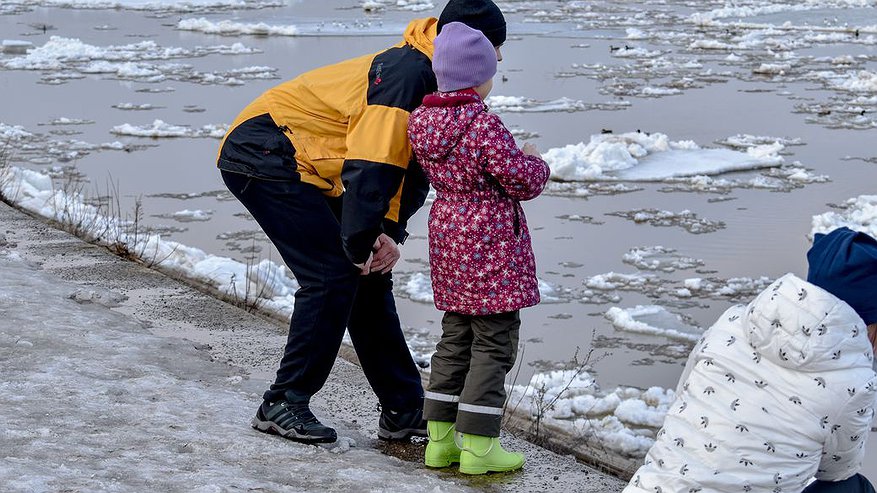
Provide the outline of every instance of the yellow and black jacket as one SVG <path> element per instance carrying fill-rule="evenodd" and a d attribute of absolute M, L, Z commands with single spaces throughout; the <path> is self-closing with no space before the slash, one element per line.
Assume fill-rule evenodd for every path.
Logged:
<path fill-rule="evenodd" d="M 343 196 L 341 227 L 344 248 L 351 260 L 358 263 L 366 259 L 377 236 L 383 231 L 400 243 L 406 237 L 405 224 L 424 201 L 429 188 L 426 179 L 415 159 L 407 137 L 408 114 L 421 104 L 423 96 L 437 90 L 431 64 L 437 19 L 429 18 L 412 21 L 406 29 L 402 42 L 386 50 L 310 71 L 268 90 L 247 106 L 235 120 L 220 149 L 218 166 L 225 171 L 243 173 L 259 179 L 298 180 L 315 186 L 331 197 Z"/>

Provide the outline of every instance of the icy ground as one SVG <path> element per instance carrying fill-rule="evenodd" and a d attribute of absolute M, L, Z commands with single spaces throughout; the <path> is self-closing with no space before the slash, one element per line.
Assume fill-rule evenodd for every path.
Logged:
<path fill-rule="evenodd" d="M 218 491 L 461 491 L 465 489 L 371 449 L 350 448 L 348 438 L 330 446 L 316 447 L 268 437 L 249 429 L 248 422 L 260 398 L 240 388 L 241 377 L 230 367 L 210 361 L 210 356 L 186 341 L 153 336 L 137 321 L 108 309 L 102 297 L 83 296 L 77 287 L 13 259 L 16 255 L 0 254 L 0 310 L 3 320 L 0 332 L 0 358 L 3 362 L 4 379 L 0 386 L 0 434 L 3 445 L 0 479 L 4 491 Z"/>
<path fill-rule="evenodd" d="M 451 470 L 426 471 L 420 463 L 423 442 L 391 446 L 376 439 L 377 402 L 359 368 L 339 358 L 323 391 L 314 396 L 314 410 L 342 436 L 356 440 L 312 448 L 253 432 L 248 425 L 251 414 L 271 376 L 285 337 L 283 327 L 202 294 L 155 271 L 124 260 L 0 203 L 0 359 L 4 372 L 0 392 L 0 490 L 5 492 L 114 491 L 458 491 L 470 486 L 483 491 L 621 491 L 621 482 L 578 463 L 507 434 L 502 438 L 508 448 L 525 452 L 529 462 L 521 473 L 480 478 L 463 477 Z"/>

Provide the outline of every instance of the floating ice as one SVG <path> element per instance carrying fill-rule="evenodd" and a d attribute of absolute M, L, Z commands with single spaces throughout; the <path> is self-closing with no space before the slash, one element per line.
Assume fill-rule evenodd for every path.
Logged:
<path fill-rule="evenodd" d="M 117 135 L 123 135 L 140 137 L 163 138 L 177 138 L 181 137 L 198 138 L 214 138 L 221 139 L 228 130 L 228 126 L 224 124 L 216 125 L 206 125 L 197 129 L 189 127 L 170 124 L 156 118 L 151 125 L 137 126 L 128 123 L 113 127 L 110 132 Z"/>
<path fill-rule="evenodd" d="M 26 131 L 23 126 L 13 125 L 9 125 L 4 123 L 0 123 L 0 136 L 6 141 L 14 141 L 29 138 L 35 135 Z"/>
<path fill-rule="evenodd" d="M 625 263 L 633 265 L 641 270 L 645 270 L 669 272 L 673 272 L 678 269 L 690 269 L 705 265 L 703 260 L 683 256 L 679 255 L 675 249 L 658 246 L 652 247 L 644 247 L 634 248 L 624 255 L 622 259 Z"/>
<path fill-rule="evenodd" d="M 158 109 L 163 108 L 162 106 L 159 106 L 148 103 L 141 104 L 129 103 L 120 103 L 118 104 L 112 105 L 112 107 L 120 110 L 137 111 L 142 111 Z"/>
<path fill-rule="evenodd" d="M 10 126 L 0 122 L 0 149 L 7 148 L 6 159 L 10 162 L 28 162 L 34 164 L 50 164 L 54 161 L 67 162 L 81 158 L 93 152 L 104 151 L 130 151 L 140 150 L 146 147 L 142 145 L 124 144 L 117 141 L 100 144 L 93 144 L 74 139 L 66 140 L 53 140 L 42 134 L 29 133 L 20 126 Z M 63 117 L 42 125 L 57 127 L 73 126 L 94 123 L 89 120 L 74 119 Z M 63 135 L 70 135 L 78 132 L 65 128 L 55 128 L 49 133 Z"/>
<path fill-rule="evenodd" d="M 647 97 L 658 97 L 665 96 L 676 95 L 683 94 L 681 90 L 676 88 L 658 87 L 650 87 L 645 87 L 640 91 L 640 95 Z"/>
<path fill-rule="evenodd" d="M 690 141 L 671 142 L 666 135 L 659 133 L 649 134 L 637 132 L 620 134 L 604 134 L 591 136 L 590 142 L 549 149 L 543 156 L 552 170 L 552 179 L 567 181 L 617 180 L 628 181 L 660 181 L 675 177 L 699 175 L 712 175 L 741 170 L 747 170 L 780 165 L 784 159 L 777 153 L 784 147 L 777 143 L 769 145 L 752 147 L 744 153 L 723 149 L 702 149 L 696 144 Z"/>
<path fill-rule="evenodd" d="M 214 54 L 231 55 L 259 53 L 256 49 L 249 48 L 240 43 L 188 49 L 173 47 L 162 47 L 152 40 L 132 44 L 102 47 L 87 44 L 78 39 L 53 36 L 44 45 L 33 49 L 25 56 L 0 60 L 0 66 L 12 70 L 31 70 L 48 71 L 43 77 L 46 83 L 62 83 L 69 79 L 82 78 L 84 74 L 110 74 L 120 79 L 148 82 L 160 82 L 166 80 L 175 80 L 205 84 L 240 85 L 242 80 L 276 78 L 276 69 L 269 67 L 249 67 L 225 71 L 205 73 L 193 70 L 191 66 L 177 63 L 152 63 L 158 61 L 198 57 Z"/>
<path fill-rule="evenodd" d="M 675 294 L 680 297 L 698 296 L 703 297 L 736 300 L 744 300 L 754 297 L 774 281 L 770 278 L 762 276 L 758 278 L 738 277 L 725 280 L 719 279 L 688 278 L 683 281 L 684 288 Z"/>
<path fill-rule="evenodd" d="M 877 238 L 877 195 L 862 195 L 857 197 L 849 199 L 841 205 L 839 211 L 833 211 L 813 216 L 812 221 L 811 236 L 817 233 L 827 233 L 839 227 L 847 227 L 853 230 L 865 232 L 873 237 Z"/>
<path fill-rule="evenodd" d="M 834 83 L 835 87 L 839 89 L 855 92 L 877 92 L 877 73 L 862 70 L 848 76 Z"/>
<path fill-rule="evenodd" d="M 700 218 L 694 213 L 688 210 L 684 210 L 679 212 L 651 209 L 640 209 L 636 210 L 607 213 L 607 215 L 622 217 L 633 221 L 637 223 L 645 223 L 655 226 L 665 227 L 674 226 L 681 227 L 690 233 L 695 234 L 711 233 L 725 228 L 725 223 L 721 221 L 713 221 Z"/>
<path fill-rule="evenodd" d="M 586 111 L 594 108 L 591 105 L 582 101 L 563 98 L 547 101 L 542 101 L 521 97 L 496 95 L 488 97 L 484 102 L 490 107 L 493 112 L 500 113 L 524 113 L 547 112 L 567 112 Z"/>
<path fill-rule="evenodd" d="M 208 210 L 192 210 L 187 209 L 167 214 L 156 215 L 155 217 L 172 219 L 181 222 L 200 222 L 209 221 L 212 217 L 214 211 Z"/>
<path fill-rule="evenodd" d="M 257 0 L 28 0 L 24 3 L 46 7 L 55 7 L 77 9 L 107 9 L 145 11 L 168 13 L 212 12 L 245 9 L 256 9 L 283 5 L 279 2 L 268 0 L 263 1 Z"/>
<path fill-rule="evenodd" d="M 390 8 L 409 11 L 418 12 L 434 9 L 436 5 L 430 0 L 363 0 L 360 7 L 366 12 L 370 12 L 383 9 Z"/>
<path fill-rule="evenodd" d="M 684 323 L 680 316 L 667 311 L 664 307 L 653 305 L 638 305 L 633 308 L 623 309 L 616 307 L 611 307 L 604 315 L 616 329 L 624 331 L 666 337 L 679 340 L 693 342 L 697 341 L 702 336 L 702 330 Z"/>
<path fill-rule="evenodd" d="M 738 134 L 716 142 L 717 143 L 735 149 L 746 150 L 757 147 L 779 144 L 784 147 L 804 145 L 802 138 L 775 137 L 767 136 L 759 136 L 748 134 Z"/>
<path fill-rule="evenodd" d="M 645 390 L 626 387 L 617 388 L 609 392 L 602 392 L 594 378 L 583 368 L 568 370 L 558 370 L 535 374 L 528 385 L 515 385 L 509 391 L 509 406 L 527 412 L 536 419 L 561 428 L 576 439 L 586 443 L 594 441 L 601 447 L 629 457 L 642 457 L 654 442 L 654 437 L 675 397 L 675 393 L 671 390 L 655 387 Z"/>
<path fill-rule="evenodd" d="M 603 291 L 612 290 L 620 290 L 641 291 L 648 287 L 657 287 L 663 282 L 654 275 L 646 274 L 625 274 L 612 272 L 593 276 L 584 280 L 584 285 L 589 288 Z"/>
<path fill-rule="evenodd" d="M 28 50 L 33 47 L 33 43 L 28 41 L 14 40 L 2 40 L 2 43 L 0 43 L 1 52 L 5 54 L 26 54 Z"/>
<path fill-rule="evenodd" d="M 177 22 L 177 29 L 187 31 L 195 31 L 209 34 L 232 35 L 257 35 L 266 36 L 270 35 L 287 36 L 295 36 L 300 33 L 299 28 L 293 25 L 270 25 L 263 22 L 257 23 L 246 23 L 224 20 L 218 22 L 214 22 L 202 17 L 200 18 L 184 19 Z"/>

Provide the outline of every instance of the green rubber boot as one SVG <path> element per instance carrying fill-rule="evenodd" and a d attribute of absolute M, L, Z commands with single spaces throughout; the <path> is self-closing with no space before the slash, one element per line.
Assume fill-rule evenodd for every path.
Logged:
<path fill-rule="evenodd" d="M 454 439 L 455 431 L 454 423 L 441 421 L 427 421 L 427 428 L 429 441 L 426 447 L 424 461 L 425 465 L 429 467 L 438 468 L 448 467 L 453 463 L 458 463 L 460 460 L 460 449 L 457 445 Z"/>
<path fill-rule="evenodd" d="M 488 472 L 504 472 L 513 471 L 521 468 L 526 461 L 522 453 L 508 452 L 503 449 L 497 437 L 492 437 L 462 433 L 462 441 L 459 472 L 466 474 L 484 474 Z"/>

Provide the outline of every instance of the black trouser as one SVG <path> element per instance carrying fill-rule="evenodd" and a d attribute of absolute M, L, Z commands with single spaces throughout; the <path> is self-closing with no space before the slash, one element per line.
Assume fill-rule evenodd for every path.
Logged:
<path fill-rule="evenodd" d="M 246 175 L 222 171 L 222 177 L 227 187 L 247 209 L 273 243 L 299 283 L 287 342 L 275 382 L 263 396 L 269 402 L 282 398 L 287 391 L 300 398 L 309 398 L 323 386 L 333 366 L 346 326 L 366 377 L 384 408 L 396 410 L 420 409 L 423 399 L 421 380 L 402 333 L 392 292 L 392 276 L 376 273 L 362 277 L 342 250 L 340 231 L 341 200 L 326 197 L 315 186 L 297 181 L 275 181 L 252 178 Z"/>
<path fill-rule="evenodd" d="M 446 311 L 442 321 L 443 333 L 431 361 L 431 371 L 424 409 L 424 416 L 427 420 L 456 422 L 456 430 L 465 433 L 495 437 L 499 437 L 506 394 L 504 384 L 506 376 L 513 366 L 516 358 L 520 323 L 519 311 L 481 316 L 465 315 Z"/>
<path fill-rule="evenodd" d="M 803 490 L 803 493 L 875 493 L 875 490 L 869 481 L 858 473 L 847 480 L 835 482 L 821 481 L 816 481 Z"/>

